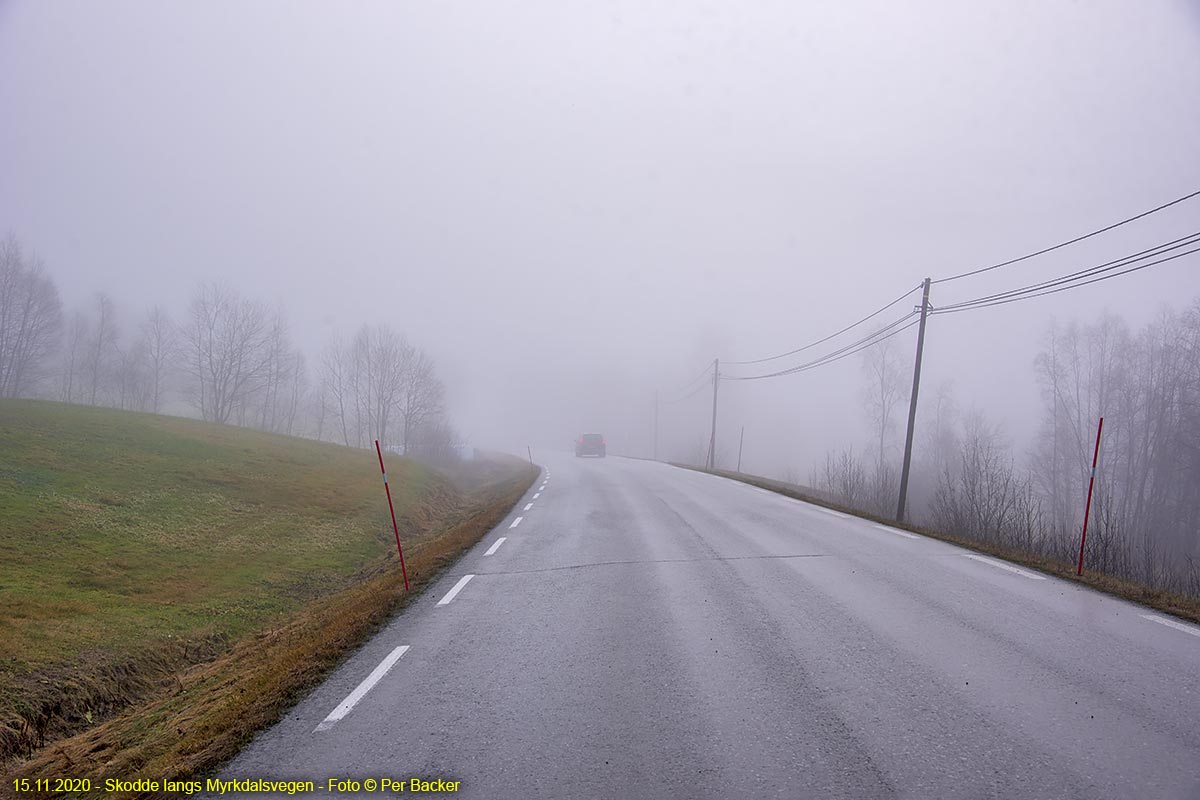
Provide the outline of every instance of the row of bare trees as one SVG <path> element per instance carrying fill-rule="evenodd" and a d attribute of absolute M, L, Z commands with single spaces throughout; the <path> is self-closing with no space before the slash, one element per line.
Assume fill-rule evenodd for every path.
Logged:
<path fill-rule="evenodd" d="M 281 311 L 272 311 L 258 301 L 241 297 L 228 287 L 216 284 L 202 284 L 194 293 L 188 307 L 188 316 L 181 329 L 170 334 L 171 345 L 176 350 L 187 397 L 203 419 L 224 424 L 234 424 L 287 434 L 297 433 L 297 421 L 306 397 L 307 378 L 303 353 L 292 345 L 286 319 Z"/>
<path fill-rule="evenodd" d="M 322 363 L 322 409 L 326 410 L 341 441 L 348 446 L 367 446 L 374 439 L 391 444 L 405 454 L 420 455 L 437 458 L 453 447 L 455 437 L 445 419 L 444 388 L 428 355 L 386 326 L 363 326 L 348 344 L 336 338 L 327 346 Z"/>
<path fill-rule="evenodd" d="M 65 326 L 57 289 L 38 259 L 27 256 L 12 236 L 0 243 L 0 397 L 38 397 L 157 413 L 193 413 L 205 420 L 340 442 L 349 446 L 370 447 L 375 438 L 401 452 L 441 461 L 454 459 L 459 438 L 447 420 L 444 387 L 428 354 L 386 326 L 363 326 L 348 344 L 334 337 L 321 358 L 317 385 L 312 387 L 304 353 L 292 342 L 285 314 L 222 285 L 205 282 L 194 290 L 183 319 L 175 322 L 164 308 L 155 306 L 127 328 L 111 297 L 98 293 L 85 307 L 74 310 Z"/>
<path fill-rule="evenodd" d="M 114 303 L 108 295 L 100 293 L 87 308 L 77 309 L 71 316 L 57 361 L 57 387 L 52 396 L 65 402 L 112 406 L 124 409 L 161 412 L 169 379 L 178 354 L 175 328 L 164 311 L 157 307 L 149 311 L 132 337 L 124 337 Z"/>
<path fill-rule="evenodd" d="M 16 397 L 33 392 L 50 367 L 50 360 L 56 350 L 62 322 L 61 302 L 53 281 L 47 276 L 40 260 L 26 255 L 15 238 L 11 236 L 0 242 L 0 397 Z"/>
<path fill-rule="evenodd" d="M 914 519 L 931 527 L 1067 561 L 1076 557 L 1098 419 L 1105 418 L 1086 555 L 1090 567 L 1147 585 L 1200 596 L 1200 299 L 1183 312 L 1167 311 L 1136 334 L 1111 313 L 1090 324 L 1051 325 L 1035 367 L 1045 404 L 1041 429 L 1027 455 L 1018 459 L 1008 435 L 977 412 L 960 414 L 946 385 L 928 397 L 922 407 L 909 496 Z M 885 346 L 866 353 L 864 407 L 874 435 L 866 454 L 849 449 L 829 454 L 811 478 L 813 486 L 844 505 L 883 515 L 894 514 L 899 451 L 895 430 L 904 376 Z"/>
<path fill-rule="evenodd" d="M 1078 530 L 1083 516 L 1077 500 L 1086 490 L 1097 421 L 1105 417 L 1089 538 L 1090 559 L 1098 568 L 1157 587 L 1178 588 L 1183 575 L 1197 591 L 1196 567 L 1200 562 L 1200 303 L 1199 299 L 1183 312 L 1167 311 L 1136 333 L 1119 318 L 1108 314 L 1092 324 L 1052 327 L 1036 365 L 1045 403 L 1041 433 L 1031 459 L 1032 477 L 1046 505 L 1047 524 L 1061 538 Z"/>

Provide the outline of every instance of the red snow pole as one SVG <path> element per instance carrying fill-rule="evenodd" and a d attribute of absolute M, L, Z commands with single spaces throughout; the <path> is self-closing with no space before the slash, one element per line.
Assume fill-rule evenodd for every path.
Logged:
<path fill-rule="evenodd" d="M 1085 510 L 1077 570 L 1077 576 L 1081 576 L 1085 541 L 1094 483 L 1101 434 L 1103 423 L 1103 417 L 1101 417 L 1098 425 L 1089 489 L 1086 503 Z"/>
<path fill-rule="evenodd" d="M 378 457 L 390 511 L 400 560 L 406 593 L 409 589 L 405 564 L 396 522 L 386 474 L 379 441 L 375 440 Z"/>

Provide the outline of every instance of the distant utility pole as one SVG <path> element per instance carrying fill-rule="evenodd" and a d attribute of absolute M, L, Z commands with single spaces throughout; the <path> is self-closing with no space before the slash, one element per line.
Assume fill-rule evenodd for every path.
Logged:
<path fill-rule="evenodd" d="M 713 386 L 714 390 L 713 397 L 712 424 L 710 439 L 710 445 L 708 457 L 707 469 L 711 470 L 715 469 L 715 442 L 717 419 L 717 397 L 719 382 L 719 359 L 714 359 L 713 376 Z"/>
<path fill-rule="evenodd" d="M 659 415 L 659 393 L 656 389 L 655 395 L 654 420 L 653 460 L 658 460 L 658 445 L 659 437 L 658 433 Z"/>
<path fill-rule="evenodd" d="M 739 440 L 739 445 L 737 467 L 737 471 L 740 475 L 741 471 L 742 453 L 744 439 L 744 424 L 741 429 Z"/>
<path fill-rule="evenodd" d="M 912 388 L 903 461 L 896 521 L 904 522 L 907 491 L 910 471 L 915 425 L 925 330 L 928 311 L 930 307 L 929 294 L 931 281 L 928 277 L 924 280 L 922 302 Z"/>

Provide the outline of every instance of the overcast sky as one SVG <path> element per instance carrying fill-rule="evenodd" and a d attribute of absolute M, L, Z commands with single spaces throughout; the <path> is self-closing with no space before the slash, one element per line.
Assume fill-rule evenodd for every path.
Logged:
<path fill-rule="evenodd" d="M 596 2 L 10 2 L 0 2 L 0 227 L 43 258 L 71 307 L 106 289 L 130 319 L 157 302 L 181 314 L 196 283 L 215 278 L 287 310 L 296 338 L 314 360 L 331 332 L 385 321 L 434 354 L 449 386 L 457 426 L 480 443 L 563 447 L 582 430 L 604 430 L 614 451 L 648 453 L 656 389 L 669 396 L 715 357 L 737 361 L 772 355 L 828 334 L 920 283 L 1039 249 L 1200 189 L 1200 4 L 1192 2 Z M 924 388 L 953 380 L 960 405 L 981 407 L 1024 442 L 1041 413 L 1031 362 L 1050 319 L 1091 321 L 1107 308 L 1141 325 L 1166 303 L 1179 307 L 1200 295 L 1200 260 L 1192 257 L 1054 297 L 930 321 Z M 737 428 L 746 424 L 747 468 L 768 472 L 794 465 L 804 475 L 825 449 L 865 441 L 857 358 L 831 367 L 754 385 L 722 383 L 721 436 L 736 450 Z M 1062 274 L 1199 230 L 1200 201 L 1046 257 L 934 288 L 934 306 Z M 704 398 L 663 409 L 663 433 L 677 448 L 706 435 Z M 915 329 L 893 339 L 910 371 Z"/>

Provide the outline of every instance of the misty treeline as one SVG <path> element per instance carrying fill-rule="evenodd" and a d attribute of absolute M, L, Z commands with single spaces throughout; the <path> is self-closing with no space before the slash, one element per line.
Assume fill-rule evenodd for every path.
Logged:
<path fill-rule="evenodd" d="M 398 452 L 435 462 L 456 460 L 459 440 L 447 417 L 444 387 L 428 354 L 386 325 L 365 325 L 347 342 L 336 336 L 329 341 L 315 370 L 292 340 L 285 313 L 219 284 L 202 283 L 191 294 L 184 317 L 176 320 L 160 305 L 135 318 L 123 318 L 110 295 L 99 293 L 86 306 L 65 312 L 56 285 L 39 258 L 29 255 L 12 235 L 0 242 L 0 397 L 29 397 L 158 413 L 189 413 L 205 420 L 336 442 L 355 447 L 372 447 L 375 439 Z"/>
<path fill-rule="evenodd" d="M 1001 426 L 978 411 L 959 410 L 948 384 L 923 399 L 918 413 L 910 491 L 909 518 L 929 527 L 1072 563 L 1077 558 L 1098 422 L 1104 420 L 1085 555 L 1085 566 L 1156 588 L 1200 596 L 1200 298 L 1182 312 L 1166 311 L 1138 332 L 1112 313 L 1087 324 L 1049 325 L 1033 368 L 1043 397 L 1040 428 L 1031 447 L 1019 454 Z M 843 505 L 889 517 L 895 515 L 912 368 L 889 341 L 865 353 L 863 400 L 873 434 L 868 448 L 830 453 L 811 477 L 812 485 Z"/>

